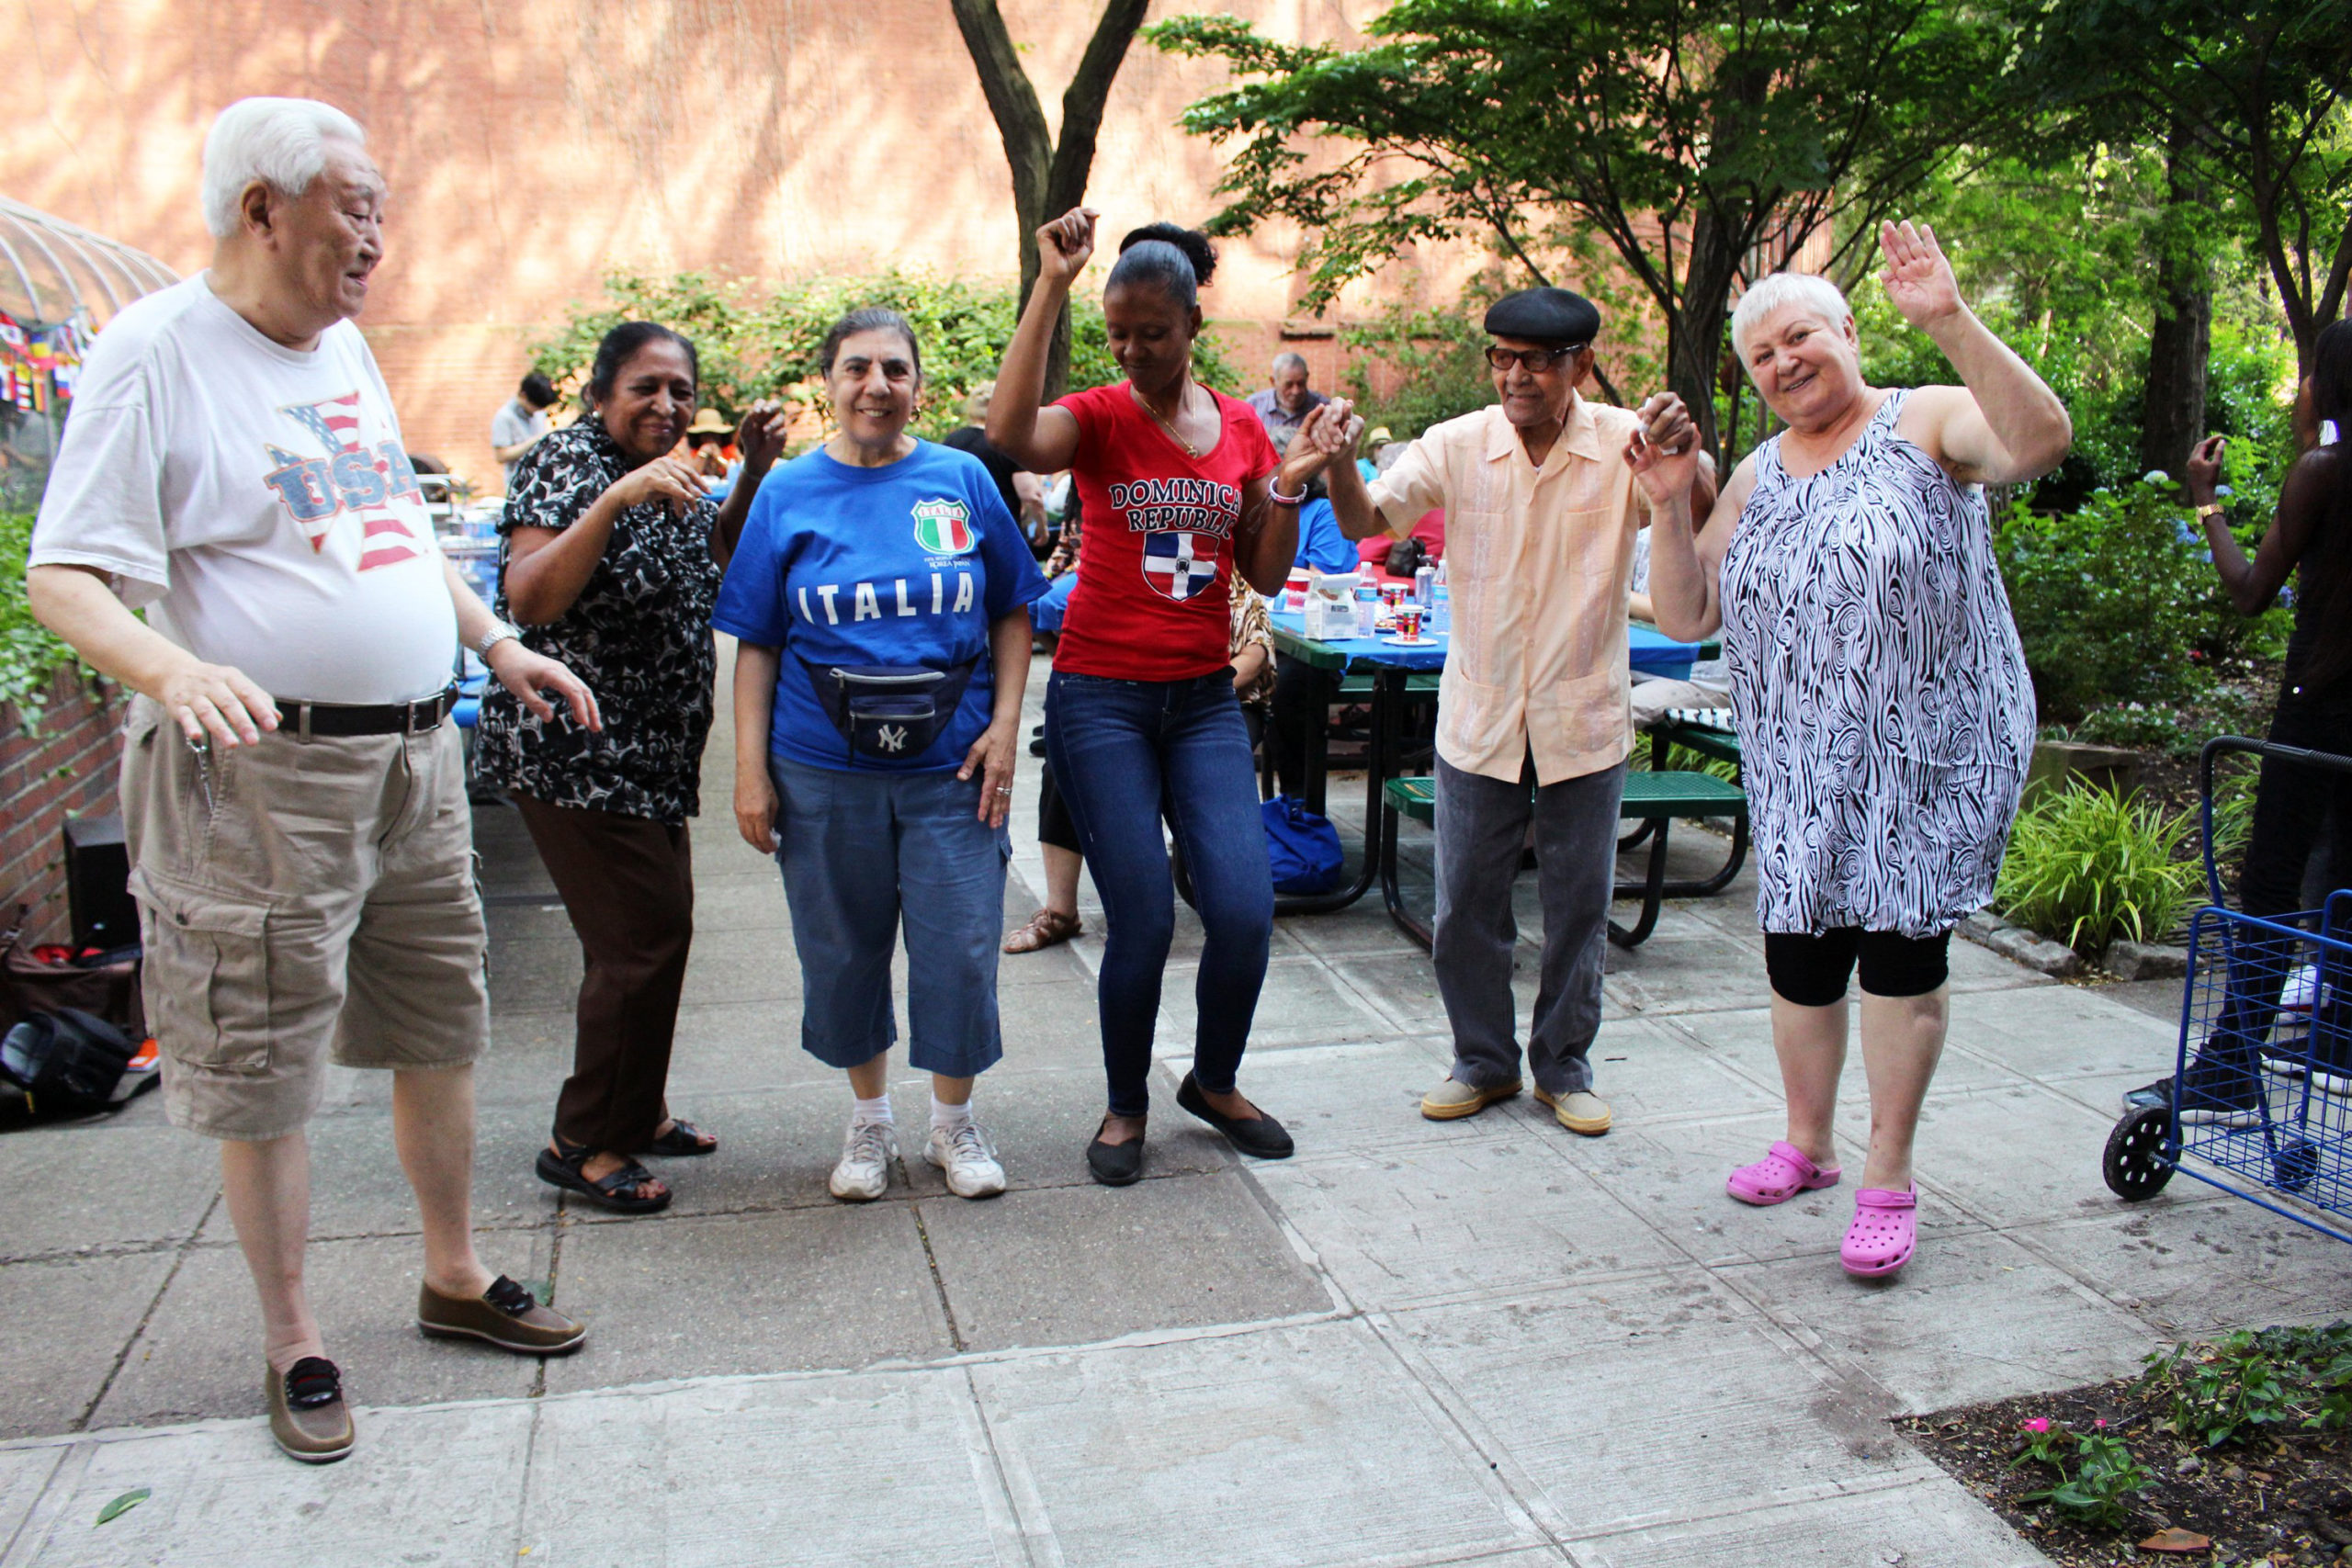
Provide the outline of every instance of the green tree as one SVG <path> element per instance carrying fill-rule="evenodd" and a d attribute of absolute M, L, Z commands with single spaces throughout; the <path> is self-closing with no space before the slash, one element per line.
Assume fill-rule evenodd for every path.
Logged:
<path fill-rule="evenodd" d="M 1190 107 L 1185 128 L 1239 148 L 1220 190 L 1232 199 L 1214 225 L 1230 232 L 1286 217 L 1308 233 L 1309 309 L 1417 241 L 1487 232 L 1531 280 L 1549 281 L 1582 231 L 1598 232 L 1665 321 L 1668 384 L 1690 403 L 1711 447 L 1716 445 L 1713 400 L 1731 291 L 1752 270 L 1768 270 L 1838 219 L 1838 265 L 1865 251 L 1876 225 L 1963 144 L 1988 136 L 2022 112 L 1996 80 L 2011 35 L 1986 7 L 1921 0 L 1403 0 L 1368 25 L 1372 41 L 1358 51 L 1283 44 L 1230 17 L 1182 17 L 1146 30 L 1164 51 L 1225 59 L 1242 81 Z"/>

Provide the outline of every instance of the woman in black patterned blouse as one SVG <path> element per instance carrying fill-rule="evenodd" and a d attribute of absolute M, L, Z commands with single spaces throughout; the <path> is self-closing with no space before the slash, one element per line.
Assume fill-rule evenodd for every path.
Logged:
<path fill-rule="evenodd" d="M 481 773 L 508 788 L 564 902 L 583 952 L 573 1070 L 559 1098 L 550 1142 L 536 1159 L 541 1179 L 624 1213 L 666 1208 L 672 1194 L 636 1157 L 710 1154 L 718 1140 L 667 1113 L 663 1091 L 692 932 L 693 891 L 686 818 L 696 813 L 701 755 L 711 722 L 715 653 L 707 618 L 758 482 L 781 451 L 786 420 L 772 404 L 752 410 L 737 439 L 745 469 L 723 503 L 714 505 L 692 466 L 672 456 L 696 408 L 698 365 L 690 341 L 655 323 L 630 321 L 605 336 L 591 371 L 584 418 L 539 440 L 515 468 L 503 516 L 499 614 L 520 624 L 526 646 L 562 656 L 597 694 L 605 723 L 602 734 L 533 716 L 503 693 L 485 696 L 478 735 Z"/>

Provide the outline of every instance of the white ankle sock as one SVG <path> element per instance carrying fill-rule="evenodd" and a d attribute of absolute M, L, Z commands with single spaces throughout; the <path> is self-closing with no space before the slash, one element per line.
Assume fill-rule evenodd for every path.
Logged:
<path fill-rule="evenodd" d="M 935 1128 L 952 1132 L 970 1122 L 972 1119 L 971 1108 L 968 1102 L 952 1105 L 939 1100 L 934 1093 L 932 1101 L 932 1124 Z"/>
<path fill-rule="evenodd" d="M 874 1123 L 894 1125 L 895 1121 L 888 1091 L 873 1099 L 855 1098 L 853 1124 Z"/>

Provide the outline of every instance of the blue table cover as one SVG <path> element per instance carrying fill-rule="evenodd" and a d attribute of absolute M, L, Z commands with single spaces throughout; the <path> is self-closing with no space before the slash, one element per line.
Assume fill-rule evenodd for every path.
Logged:
<path fill-rule="evenodd" d="M 1404 647 L 1388 640 L 1385 634 L 1373 637 L 1325 641 L 1320 645 L 1346 656 L 1352 666 L 1401 668 L 1411 671 L 1430 671 L 1442 669 L 1451 637 L 1442 635 L 1419 647 Z M 1628 625 L 1630 667 L 1636 672 L 1671 679 L 1686 679 L 1700 650 L 1698 645 L 1676 641 L 1647 626 Z M 1270 615 L 1274 625 L 1304 640 L 1304 614 L 1278 610 Z M 1424 631 L 1425 640 L 1433 634 Z"/>

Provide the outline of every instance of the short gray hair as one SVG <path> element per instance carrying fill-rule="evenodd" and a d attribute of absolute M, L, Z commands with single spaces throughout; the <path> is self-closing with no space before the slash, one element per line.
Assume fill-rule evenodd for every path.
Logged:
<path fill-rule="evenodd" d="M 325 141 L 343 138 L 365 147 L 365 131 L 350 116 L 330 105 L 311 99 L 258 96 L 241 99 L 220 112 L 207 136 L 203 152 L 200 201 L 207 228 L 215 238 L 226 238 L 237 229 L 240 197 L 256 179 L 288 198 L 300 196 L 325 168 Z"/>
<path fill-rule="evenodd" d="M 1303 355 L 1292 351 L 1285 351 L 1277 355 L 1272 362 L 1271 373 L 1278 377 L 1293 367 L 1306 373 L 1309 368 L 1307 362 Z"/>
<path fill-rule="evenodd" d="M 1778 271 L 1764 277 L 1746 291 L 1733 312 L 1730 328 L 1734 350 L 1745 365 L 1747 355 L 1747 335 L 1758 323 L 1790 304 L 1806 306 L 1824 314 L 1834 324 L 1851 317 L 1850 305 L 1836 285 L 1819 275 Z"/>

